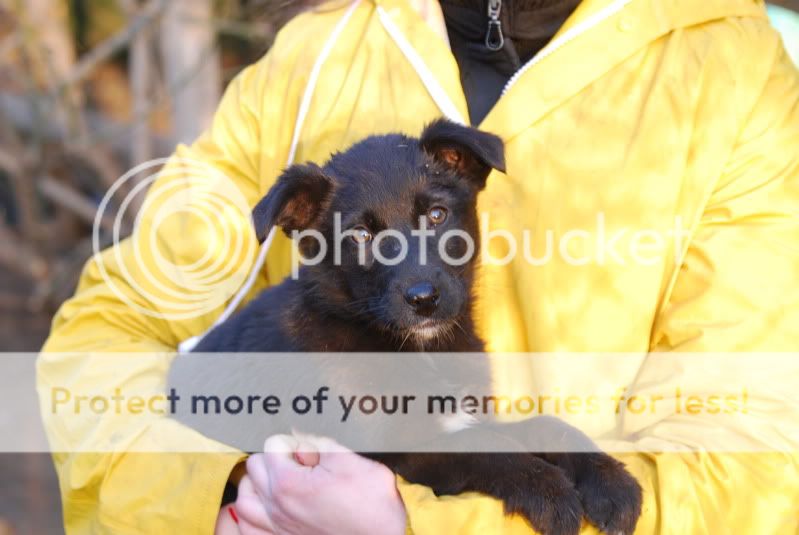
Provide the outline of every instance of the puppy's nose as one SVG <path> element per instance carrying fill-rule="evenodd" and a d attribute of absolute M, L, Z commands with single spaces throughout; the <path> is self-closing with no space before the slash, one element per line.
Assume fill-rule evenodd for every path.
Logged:
<path fill-rule="evenodd" d="M 407 289 L 404 296 L 407 303 L 411 305 L 417 314 L 425 316 L 431 315 L 435 310 L 439 302 L 440 295 L 437 289 L 429 282 L 421 282 L 413 285 Z"/>

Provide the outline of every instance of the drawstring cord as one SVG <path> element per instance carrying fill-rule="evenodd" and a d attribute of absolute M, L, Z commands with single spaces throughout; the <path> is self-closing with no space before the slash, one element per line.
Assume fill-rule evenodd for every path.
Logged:
<path fill-rule="evenodd" d="M 309 76 L 300 104 L 287 160 L 286 167 L 290 166 L 294 161 L 303 125 L 308 112 L 321 69 L 329 56 L 335 43 L 356 9 L 362 0 L 354 0 L 350 5 L 329 36 L 314 64 Z M 251 269 L 246 280 L 222 313 L 207 330 L 178 344 L 178 352 L 181 354 L 191 352 L 203 338 L 213 329 L 228 319 L 235 311 L 252 288 L 265 263 L 268 252 L 278 228 L 272 225 L 265 241 L 261 245 L 254 264 Z"/>
<path fill-rule="evenodd" d="M 388 13 L 381 5 L 377 5 L 377 14 L 381 24 L 414 69 L 420 78 L 431 97 L 446 118 L 454 122 L 464 125 L 468 124 L 462 115 L 417 52 L 394 23 Z"/>
<path fill-rule="evenodd" d="M 276 233 L 277 227 L 272 225 L 265 241 L 260 247 L 257 258 L 244 283 L 225 309 L 209 328 L 202 333 L 187 339 L 178 344 L 178 353 L 182 354 L 191 352 L 210 331 L 228 319 L 237 308 L 253 286 L 265 262 L 266 257 Z"/>

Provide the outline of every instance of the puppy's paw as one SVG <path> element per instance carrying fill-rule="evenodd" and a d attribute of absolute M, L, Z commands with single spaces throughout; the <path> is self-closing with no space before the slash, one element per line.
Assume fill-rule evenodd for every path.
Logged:
<path fill-rule="evenodd" d="M 642 489 L 633 476 L 629 474 L 622 463 L 607 455 L 599 453 L 590 455 L 577 477 L 576 485 L 586 518 L 603 532 L 612 535 L 630 535 L 634 532 L 636 524 L 641 512 L 642 500 Z"/>
<path fill-rule="evenodd" d="M 576 535 L 579 531 L 583 514 L 583 508 L 577 490 L 561 469 L 538 458 L 528 458 L 529 465 L 515 473 L 502 478 L 495 496 L 501 498 L 504 502 L 506 513 L 517 513 L 525 517 L 537 532 L 543 535 Z"/>

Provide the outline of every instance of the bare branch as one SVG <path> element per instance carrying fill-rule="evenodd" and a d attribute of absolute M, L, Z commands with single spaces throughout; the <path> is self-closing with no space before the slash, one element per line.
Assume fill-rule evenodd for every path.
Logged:
<path fill-rule="evenodd" d="M 190 143 L 208 126 L 218 103 L 220 96 L 221 78 L 219 57 L 216 48 L 214 27 L 207 22 L 212 19 L 213 5 L 212 0 L 172 0 L 161 23 L 161 50 L 167 84 L 170 88 L 175 136 L 178 142 Z M 190 19 L 197 19 L 205 22 L 195 23 Z M 191 73 L 191 77 L 187 79 L 187 73 Z"/>
<path fill-rule="evenodd" d="M 148 120 L 147 110 L 151 86 L 150 46 L 152 33 L 149 28 L 140 32 L 133 38 L 130 49 L 129 77 L 133 102 L 134 121 L 131 130 L 132 141 L 131 150 L 131 161 L 136 164 L 152 159 L 151 142 L 147 126 Z M 135 16 L 137 9 L 131 0 L 123 2 L 130 16 Z"/>
<path fill-rule="evenodd" d="M 45 140 L 63 143 L 67 143 L 68 137 L 66 132 L 61 126 L 54 123 L 36 125 L 36 117 L 30 100 L 16 95 L 0 92 L 0 115 L 17 129 L 28 134 L 32 133 L 33 129 L 38 127 Z M 88 140 L 80 140 L 76 143 L 70 143 L 70 147 L 79 150 L 96 148 L 97 143 L 113 148 L 116 152 L 127 154 L 132 142 L 128 125 L 115 122 L 101 114 L 93 111 L 87 111 L 85 115 L 87 122 L 88 128 L 92 133 Z M 174 141 L 169 138 L 149 132 L 154 145 L 154 151 L 158 156 L 170 154 L 174 148 Z M 46 99 L 47 95 L 35 95 L 32 97 Z M 151 103 L 148 112 L 155 104 Z"/>
<path fill-rule="evenodd" d="M 19 31 L 14 31 L 3 37 L 0 41 L 0 58 L 4 57 L 12 52 L 14 49 L 22 44 L 22 40 L 21 35 Z"/>
<path fill-rule="evenodd" d="M 0 224 L 0 264 L 35 281 L 39 281 L 45 278 L 48 273 L 48 265 L 46 261 L 35 252 L 33 248 L 24 242 L 7 228 L 2 224 Z"/>
<path fill-rule="evenodd" d="M 74 189 L 49 176 L 44 176 L 38 180 L 38 189 L 41 194 L 53 203 L 62 207 L 68 210 L 86 222 L 90 224 L 94 223 L 97 210 L 96 204 Z M 109 231 L 113 231 L 113 217 L 106 213 L 100 223 L 103 228 Z"/>
<path fill-rule="evenodd" d="M 169 2 L 165 0 L 151 0 L 144 5 L 128 26 L 118 33 L 99 44 L 91 51 L 80 58 L 75 67 L 63 81 L 61 89 L 80 82 L 88 76 L 98 64 L 108 59 L 116 53 L 125 48 L 137 34 L 149 26 L 153 21 L 159 17 Z"/>
<path fill-rule="evenodd" d="M 0 168 L 7 172 L 11 176 L 12 180 L 16 180 L 22 173 L 22 167 L 20 163 L 20 158 L 18 154 L 16 155 L 0 147 Z"/>

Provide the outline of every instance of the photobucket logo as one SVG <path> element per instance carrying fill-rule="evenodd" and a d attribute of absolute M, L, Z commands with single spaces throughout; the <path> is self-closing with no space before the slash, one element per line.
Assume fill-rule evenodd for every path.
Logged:
<path fill-rule="evenodd" d="M 222 306 L 238 289 L 245 279 L 257 252 L 257 243 L 253 238 L 249 204 L 235 182 L 215 168 L 203 162 L 175 157 L 149 161 L 132 169 L 115 182 L 101 201 L 93 225 L 92 243 L 95 263 L 106 285 L 128 306 L 145 315 L 171 320 L 195 318 Z M 133 230 L 129 239 L 123 244 L 122 228 L 124 219 L 134 219 Z M 145 191 L 147 195 L 132 218 L 125 216 L 137 206 Z M 101 252 L 109 237 L 114 247 Z M 108 219 L 114 220 L 108 237 Z M 110 207 L 117 208 L 112 216 Z"/>
<path fill-rule="evenodd" d="M 410 242 L 414 242 L 418 248 L 413 250 L 420 266 L 428 265 L 430 238 L 435 237 L 437 232 L 429 226 L 425 217 L 420 217 L 418 227 L 410 230 L 410 239 L 403 233 L 396 229 L 388 228 L 371 235 L 367 241 L 359 239 L 359 230 L 353 228 L 343 229 L 341 213 L 337 211 L 334 215 L 333 236 L 333 264 L 339 266 L 343 264 L 344 243 L 348 240 L 355 241 L 357 264 L 363 266 L 374 263 L 381 265 L 392 266 L 398 265 L 407 259 L 411 248 Z M 442 232 L 441 236 L 434 245 L 439 258 L 449 265 L 456 266 L 464 265 L 472 259 L 476 250 L 475 241 L 469 233 L 461 229 L 450 229 Z M 301 254 L 299 246 L 293 249 L 292 266 L 292 278 L 297 279 L 299 275 L 299 268 L 304 265 L 308 266 L 321 264 L 328 255 L 329 248 L 328 239 L 317 229 L 306 229 L 301 231 L 293 230 L 291 237 L 297 245 L 303 240 L 313 240 L 316 245 L 314 255 L 309 257 Z M 448 245 L 452 239 L 462 240 L 462 253 L 454 256 L 450 251 Z"/>
<path fill-rule="evenodd" d="M 691 234 L 678 216 L 669 228 L 657 229 L 622 227 L 609 228 L 605 214 L 599 212 L 591 228 L 573 228 L 558 232 L 553 229 L 522 229 L 515 232 L 491 226 L 491 213 L 481 213 L 479 220 L 480 231 L 477 237 L 457 228 L 440 231 L 430 228 L 425 217 L 419 219 L 418 227 L 411 230 L 407 235 L 395 229 L 386 229 L 370 235 L 370 240 L 357 240 L 358 229 L 342 229 L 342 217 L 339 212 L 334 214 L 332 243 L 317 229 L 293 231 L 292 238 L 297 244 L 302 240 L 313 240 L 316 244 L 314 256 L 302 256 L 299 248 L 295 248 L 292 263 L 292 278 L 299 278 L 299 268 L 304 265 L 318 265 L 326 259 L 332 245 L 332 263 L 341 266 L 345 249 L 351 250 L 352 244 L 345 245 L 348 239 L 356 238 L 357 263 L 362 266 L 374 263 L 392 266 L 407 260 L 411 250 L 419 265 L 428 265 L 431 247 L 437 254 L 436 258 L 450 266 L 461 266 L 472 260 L 479 250 L 479 262 L 485 265 L 502 266 L 518 260 L 530 266 L 541 266 L 557 261 L 573 266 L 600 265 L 630 265 L 651 266 L 661 263 L 670 250 L 678 263 Z M 453 255 L 449 246 L 454 238 L 460 241 L 459 254 Z"/>

